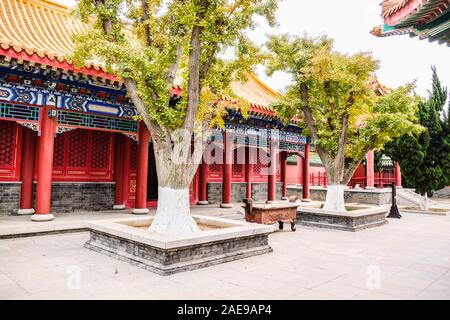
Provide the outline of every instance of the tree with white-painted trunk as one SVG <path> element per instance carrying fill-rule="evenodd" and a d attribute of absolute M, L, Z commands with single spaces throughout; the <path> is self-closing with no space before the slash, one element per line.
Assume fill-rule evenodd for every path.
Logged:
<path fill-rule="evenodd" d="M 264 17 L 273 26 L 275 22 L 274 15 L 279 0 L 79 0 L 77 12 L 84 22 L 90 23 L 92 27 L 87 34 L 78 34 L 74 36 L 76 48 L 72 58 L 78 66 L 83 66 L 90 61 L 100 61 L 108 71 L 116 75 L 125 85 L 129 98 L 138 111 L 139 119 L 143 121 L 150 132 L 154 148 L 159 187 L 158 210 L 150 231 L 161 233 L 189 233 L 198 231 L 197 224 L 191 216 L 189 205 L 189 187 L 201 161 L 211 128 L 215 126 L 222 127 L 224 118 L 230 108 L 239 109 L 245 115 L 249 105 L 231 93 L 230 86 L 233 81 L 245 81 L 247 75 L 262 58 L 259 48 L 246 37 L 246 30 L 256 27 L 255 17 Z M 174 98 L 171 91 L 174 86 L 182 87 L 181 95 Z M 230 58 L 224 59 L 225 52 Z"/>
<path fill-rule="evenodd" d="M 356 169 L 360 165 L 368 151 L 382 148 L 385 143 L 406 133 L 418 132 L 423 128 L 416 124 L 417 98 L 412 95 L 413 84 L 409 84 L 395 89 L 389 90 L 381 86 L 376 79 L 375 73 L 379 64 L 368 51 L 349 55 L 333 51 L 333 41 L 326 36 L 318 38 L 282 35 L 271 37 L 267 45 L 269 55 L 266 72 L 270 75 L 277 71 L 288 72 L 292 78 L 292 84 L 286 89 L 285 93 L 273 106 L 286 121 L 296 118 L 303 119 L 302 126 L 306 127 L 305 134 L 309 134 L 327 172 L 327 193 L 324 210 L 345 211 L 344 191 Z"/>

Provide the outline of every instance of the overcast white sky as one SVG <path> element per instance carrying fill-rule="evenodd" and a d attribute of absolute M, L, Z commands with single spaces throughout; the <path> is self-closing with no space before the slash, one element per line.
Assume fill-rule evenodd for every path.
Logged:
<path fill-rule="evenodd" d="M 396 36 L 384 38 L 377 38 L 369 33 L 374 26 L 382 24 L 380 4 L 382 0 L 324 0 L 320 1 L 302 0 L 282 0 L 277 14 L 279 25 L 275 30 L 263 24 L 251 34 L 253 40 L 263 45 L 267 34 L 275 34 L 288 33 L 301 35 L 305 32 L 311 35 L 318 35 L 327 34 L 335 39 L 335 48 L 341 52 L 352 53 L 359 51 L 372 51 L 375 57 L 380 60 L 381 66 L 377 73 L 380 81 L 388 87 L 394 87 L 416 79 L 417 83 L 417 91 L 421 96 L 426 96 L 431 84 L 431 65 L 436 65 L 442 82 L 450 88 L 450 48 L 445 45 L 440 45 L 408 36 Z M 276 74 L 270 78 L 264 75 L 264 67 L 259 67 L 257 73 L 261 79 L 274 89 L 281 90 L 289 83 L 289 77 L 283 74 Z M 74 5 L 76 0 L 54 0 L 67 5 Z"/>

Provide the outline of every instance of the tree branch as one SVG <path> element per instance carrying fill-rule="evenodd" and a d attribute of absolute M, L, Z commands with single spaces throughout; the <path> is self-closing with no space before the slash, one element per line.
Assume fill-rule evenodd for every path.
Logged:
<path fill-rule="evenodd" d="M 356 163 L 352 161 L 350 165 L 347 167 L 345 167 L 343 178 L 343 184 L 346 185 L 347 185 L 353 176 L 356 170 L 359 166 L 361 164 L 362 160 L 361 160 L 357 162 Z"/>
<path fill-rule="evenodd" d="M 319 139 L 318 132 L 316 124 L 311 107 L 309 105 L 309 91 L 307 85 L 303 84 L 302 83 L 300 90 L 301 95 L 303 103 L 304 103 L 303 112 L 305 116 L 305 120 L 308 127 L 311 132 L 311 136 L 314 141 Z"/>
<path fill-rule="evenodd" d="M 103 30 L 104 31 L 106 35 L 111 35 L 113 30 L 112 29 L 112 21 L 110 20 L 102 20 L 102 24 Z M 95 6 L 98 10 L 99 9 L 105 4 L 104 1 L 105 0 L 96 0 L 95 2 Z"/>
<path fill-rule="evenodd" d="M 188 91 L 188 101 L 185 120 L 183 128 L 189 131 L 193 131 L 192 130 L 200 101 L 200 56 L 201 46 L 200 42 L 201 28 L 200 26 L 194 26 L 192 31 L 191 42 L 190 41 L 191 47 L 189 59 L 189 68 Z"/>
<path fill-rule="evenodd" d="M 167 73 L 166 78 L 169 84 L 173 85 L 179 66 L 180 60 L 181 62 L 182 52 L 182 44 L 180 43 L 177 48 L 176 61 L 172 64 Z"/>
<path fill-rule="evenodd" d="M 192 31 L 190 43 L 189 66 L 188 93 L 188 101 L 185 120 L 182 128 L 191 132 L 192 132 L 200 101 L 200 71 L 201 49 L 201 35 L 204 28 L 197 24 L 193 27 Z M 204 18 L 205 12 L 208 8 L 210 4 L 210 0 L 201 0 L 201 9 L 198 10 L 197 14 L 197 18 L 200 22 Z"/>
<path fill-rule="evenodd" d="M 149 11 L 148 0 L 141 0 L 142 7 L 143 13 L 143 17 L 142 15 L 144 26 L 145 37 L 146 45 L 147 47 L 151 47 L 152 43 L 151 33 L 150 32 L 150 28 L 148 24 L 149 16 Z"/>
<path fill-rule="evenodd" d="M 165 129 L 160 126 L 154 121 L 150 119 L 147 108 L 145 104 L 139 95 L 137 87 L 135 81 L 129 78 L 124 78 L 123 80 L 128 93 L 139 114 L 142 116 L 143 120 L 147 127 L 150 131 L 153 136 L 161 136 L 162 134 L 167 136 L 168 134 Z"/>

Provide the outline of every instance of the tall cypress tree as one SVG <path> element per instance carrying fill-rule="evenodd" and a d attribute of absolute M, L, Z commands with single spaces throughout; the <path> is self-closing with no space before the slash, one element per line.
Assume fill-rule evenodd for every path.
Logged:
<path fill-rule="evenodd" d="M 442 145 L 443 149 L 442 166 L 444 171 L 444 175 L 446 180 L 446 185 L 450 187 L 450 100 L 449 98 L 449 102 L 447 105 L 447 109 L 445 113 L 444 112 L 443 123 L 443 130 L 444 134 L 443 143 Z"/>
<path fill-rule="evenodd" d="M 432 197 L 435 191 L 442 189 L 450 183 L 450 121 L 448 113 L 444 111 L 445 103 L 447 99 L 447 89 L 442 86 L 435 67 L 432 67 L 432 89 L 429 93 L 429 97 L 427 101 L 422 101 L 419 106 L 418 116 L 420 123 L 426 130 L 419 134 L 405 135 L 389 143 L 385 147 L 385 153 L 400 164 L 402 172 L 407 184 L 414 187 L 419 195 Z"/>

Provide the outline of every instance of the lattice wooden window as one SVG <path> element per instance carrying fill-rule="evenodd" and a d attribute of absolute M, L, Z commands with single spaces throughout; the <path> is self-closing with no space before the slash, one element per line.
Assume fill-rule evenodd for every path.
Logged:
<path fill-rule="evenodd" d="M 53 176 L 56 181 L 112 181 L 112 164 L 113 160 L 112 139 L 112 134 L 107 132 L 78 129 L 57 136 L 55 142 L 53 164 Z"/>
<path fill-rule="evenodd" d="M 214 162 L 209 165 L 209 170 L 208 177 L 210 181 L 220 181 L 222 176 L 223 170 L 223 164 L 220 162 L 223 161 L 223 157 L 217 157 L 217 160 L 216 157 L 216 151 L 219 152 L 223 152 L 222 149 L 213 149 L 211 152 L 211 158 L 208 159 L 208 162 L 215 161 L 219 162 L 218 163 Z"/>
<path fill-rule="evenodd" d="M 263 155 L 264 150 L 258 150 L 257 157 L 257 161 L 253 166 L 253 173 L 255 177 L 263 178 L 265 179 L 268 175 L 268 171 L 270 167 L 271 163 L 267 163 L 268 159 L 264 153 Z M 277 168 L 276 175 L 279 179 L 280 175 L 280 159 L 278 155 L 277 162 Z M 268 158 L 269 154 L 266 153 Z"/>
<path fill-rule="evenodd" d="M 9 180 L 15 178 L 18 168 L 17 162 L 18 144 L 18 126 L 14 122 L 6 121 L 0 121 L 0 180 Z"/>
<path fill-rule="evenodd" d="M 255 176 L 258 176 L 263 177 L 267 176 L 267 167 L 268 169 L 270 162 L 269 164 L 265 163 L 268 162 L 266 157 L 265 155 L 261 156 L 261 154 L 265 151 L 259 150 L 258 149 L 257 156 L 257 160 L 256 164 L 253 165 L 253 172 Z M 263 164 L 262 159 L 264 156 L 264 162 Z M 267 156 L 268 158 L 268 153 Z"/>
<path fill-rule="evenodd" d="M 138 147 L 137 143 L 133 141 L 132 143 L 131 141 L 130 154 L 130 170 L 137 170 L 137 151 Z"/>
<path fill-rule="evenodd" d="M 53 165 L 54 169 L 61 168 L 63 168 L 65 164 L 65 135 L 58 135 L 55 139 L 54 146 L 54 150 Z"/>
<path fill-rule="evenodd" d="M 109 142 L 111 138 L 111 134 L 104 132 L 93 132 L 92 137 L 92 142 L 91 144 L 92 148 L 90 160 L 90 168 L 97 169 L 102 169 L 109 168 L 110 164 L 110 153 L 109 155 L 110 144 Z"/>
<path fill-rule="evenodd" d="M 221 164 L 216 164 L 214 163 L 210 165 L 209 170 L 212 173 L 221 173 L 223 169 L 223 165 Z"/>
<path fill-rule="evenodd" d="M 88 154 L 89 132 L 84 130 L 76 130 L 69 133 L 67 142 L 68 146 L 68 155 L 67 166 L 71 168 L 84 168 L 87 166 Z"/>
<path fill-rule="evenodd" d="M 239 153 L 238 149 L 235 149 L 234 152 L 233 156 L 232 173 L 232 177 L 235 178 L 242 178 L 244 175 L 244 170 L 245 166 L 242 164 L 245 159 L 240 159 Z"/>
<path fill-rule="evenodd" d="M 10 167 L 14 166 L 15 158 L 15 154 L 14 150 L 15 148 L 16 130 L 16 125 L 12 122 L 5 122 L 1 121 L 0 124 L 0 166 L 5 167 Z"/>

